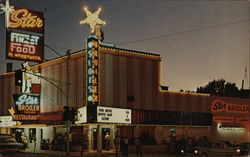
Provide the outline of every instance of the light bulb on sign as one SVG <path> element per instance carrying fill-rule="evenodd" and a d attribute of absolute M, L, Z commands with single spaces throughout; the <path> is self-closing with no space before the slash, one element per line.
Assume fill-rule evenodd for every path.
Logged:
<path fill-rule="evenodd" d="M 96 12 L 92 13 L 91 13 L 87 7 L 84 7 L 84 10 L 87 16 L 88 17 L 83 20 L 79 22 L 81 23 L 79 24 L 89 24 L 91 29 L 91 33 L 94 33 L 95 29 L 99 24 L 99 26 L 101 25 L 105 25 L 106 23 L 106 22 L 101 20 L 98 16 L 99 16 L 100 12 L 103 9 L 99 8 Z"/>
<path fill-rule="evenodd" d="M 0 13 L 1 14 L 5 12 L 5 25 L 7 29 L 9 26 L 9 17 L 10 13 L 13 13 L 14 11 L 14 6 L 10 6 L 9 4 L 9 0 L 6 0 L 6 1 L 5 5 L 1 4 L 0 3 L 0 8 L 2 11 Z"/>

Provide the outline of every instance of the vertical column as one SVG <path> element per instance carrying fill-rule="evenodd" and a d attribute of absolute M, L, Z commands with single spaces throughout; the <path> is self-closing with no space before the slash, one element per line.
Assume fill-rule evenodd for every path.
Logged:
<path fill-rule="evenodd" d="M 134 137 L 139 137 L 139 126 L 134 126 Z"/>
<path fill-rule="evenodd" d="M 97 125 L 97 151 L 100 152 L 102 151 L 102 127 L 99 125 Z"/>
<path fill-rule="evenodd" d="M 41 146 L 41 128 L 36 128 L 36 142 L 35 146 L 36 146 L 35 150 L 40 150 Z"/>

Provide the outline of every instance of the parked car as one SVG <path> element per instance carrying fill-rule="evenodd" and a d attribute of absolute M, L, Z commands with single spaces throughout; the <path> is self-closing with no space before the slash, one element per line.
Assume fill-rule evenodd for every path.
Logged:
<path fill-rule="evenodd" d="M 55 138 L 53 139 L 52 144 L 52 150 L 65 150 L 66 148 L 66 142 L 63 135 L 61 134 L 57 134 Z"/>
<path fill-rule="evenodd" d="M 250 157 L 250 142 L 245 142 L 240 144 L 239 143 L 240 151 L 240 155 L 249 155 Z"/>
<path fill-rule="evenodd" d="M 1 153 L 12 152 L 19 152 L 24 150 L 24 144 L 22 143 L 17 143 L 17 142 L 14 137 L 13 137 L 9 135 L 0 135 L 0 151 Z"/>
<path fill-rule="evenodd" d="M 231 143 L 232 142 L 227 141 L 220 141 L 223 142 L 229 147 L 236 147 L 239 146 Z"/>
<path fill-rule="evenodd" d="M 239 147 L 229 146 L 227 142 L 223 141 L 212 141 L 214 142 L 210 142 L 205 145 L 201 146 L 197 145 L 199 146 L 194 147 L 192 154 L 194 156 L 227 156 L 236 156 L 240 154 L 240 149 Z"/>

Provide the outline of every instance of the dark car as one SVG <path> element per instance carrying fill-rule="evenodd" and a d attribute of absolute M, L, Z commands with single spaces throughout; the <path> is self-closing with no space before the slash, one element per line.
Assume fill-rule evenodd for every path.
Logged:
<path fill-rule="evenodd" d="M 229 147 L 236 147 L 239 146 L 231 143 L 232 142 L 227 141 L 220 141 L 223 142 Z"/>
<path fill-rule="evenodd" d="M 0 135 L 0 151 L 1 153 L 10 152 L 19 152 L 24 150 L 24 144 L 22 143 L 17 143 L 17 142 L 14 137 L 13 137 L 9 135 Z"/>
<path fill-rule="evenodd" d="M 245 142 L 240 144 L 239 143 L 240 151 L 240 155 L 249 155 L 250 157 L 250 142 Z"/>
<path fill-rule="evenodd" d="M 238 156 L 240 152 L 240 148 L 238 147 L 233 146 L 224 141 L 215 141 L 207 143 L 207 145 L 200 146 L 196 146 L 194 149 L 192 156 L 212 156 L 210 157 L 219 156 Z"/>

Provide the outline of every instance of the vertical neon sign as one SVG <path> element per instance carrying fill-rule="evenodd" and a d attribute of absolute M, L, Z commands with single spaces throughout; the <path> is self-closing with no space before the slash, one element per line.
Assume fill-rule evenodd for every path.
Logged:
<path fill-rule="evenodd" d="M 92 106 L 96 106 L 98 105 L 99 97 L 98 91 L 99 89 L 98 77 L 99 69 L 99 42 L 95 35 L 90 35 L 88 39 L 87 40 L 87 105 Z"/>

